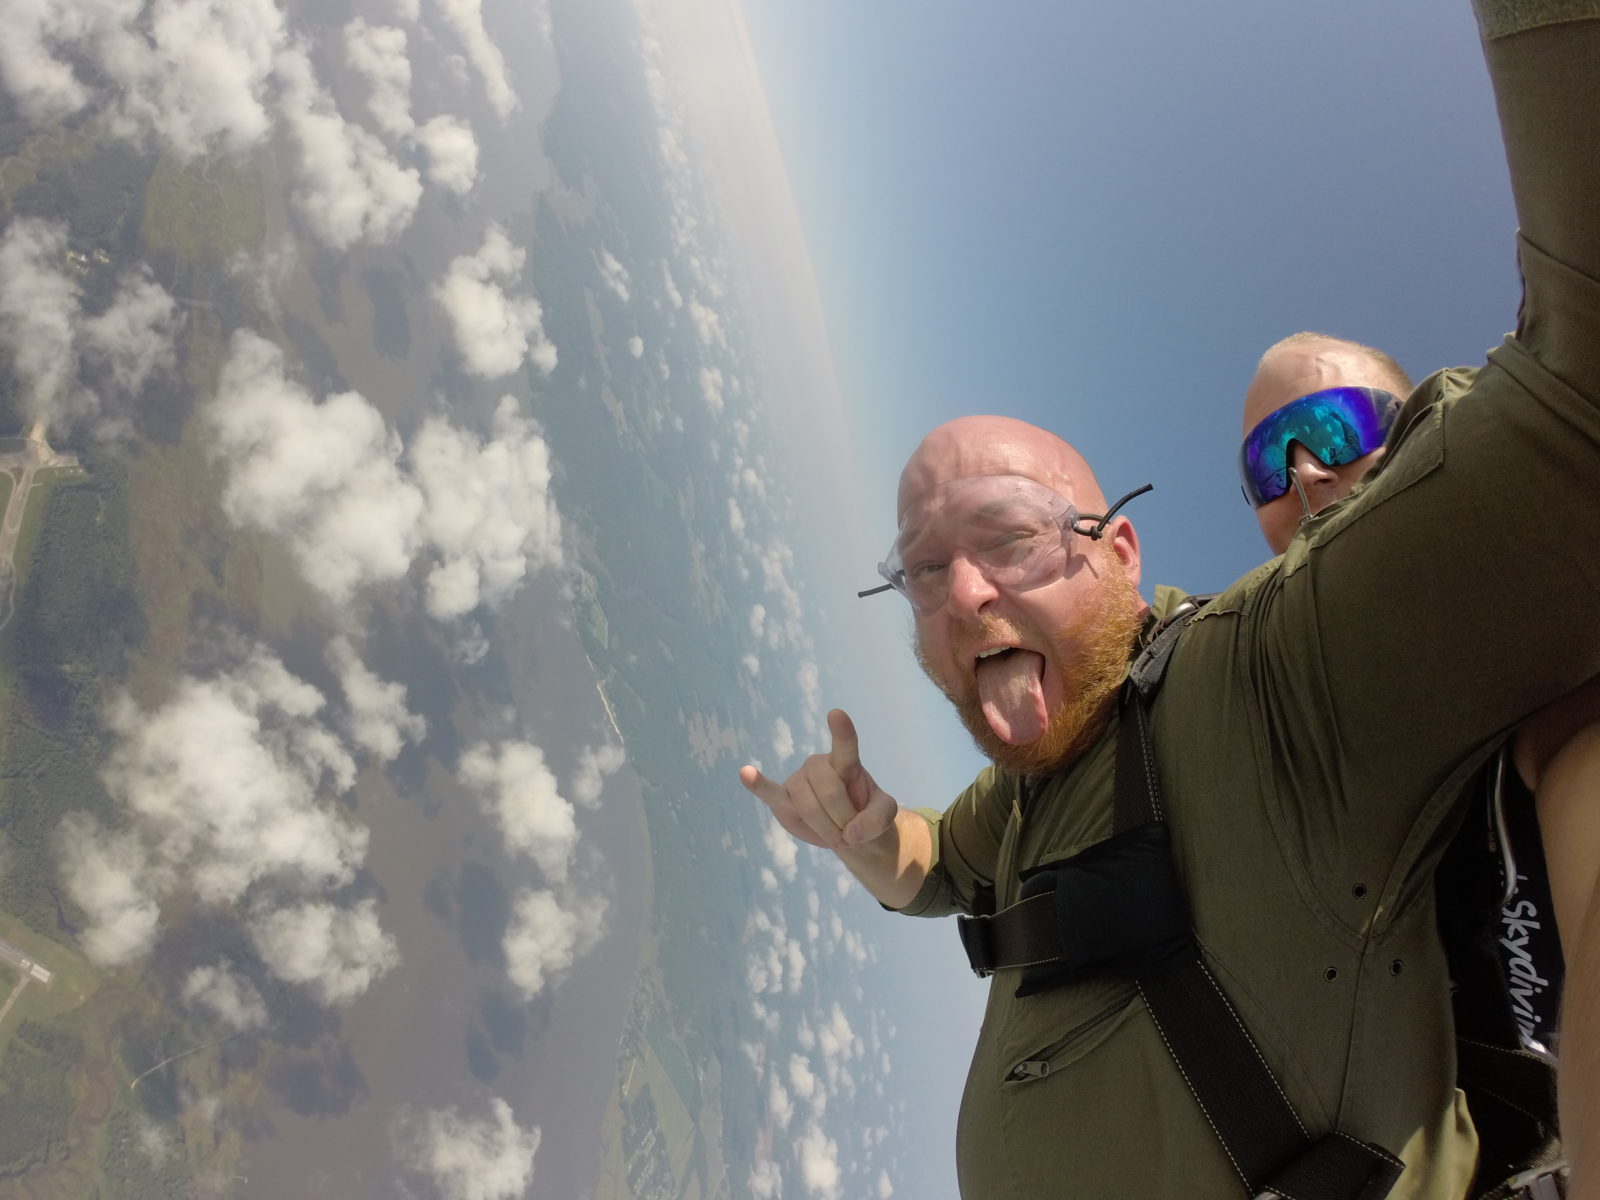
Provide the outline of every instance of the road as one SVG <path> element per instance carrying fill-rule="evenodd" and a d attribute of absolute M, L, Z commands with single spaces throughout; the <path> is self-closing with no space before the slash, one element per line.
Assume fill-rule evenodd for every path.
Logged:
<path fill-rule="evenodd" d="M 30 976 L 40 982 L 48 984 L 52 973 L 33 960 L 21 950 L 4 939 L 0 937 L 0 961 L 18 970 L 25 978 Z"/>
<path fill-rule="evenodd" d="M 25 437 L 0 439 L 0 471 L 11 476 L 13 489 L 0 525 L 0 629 L 4 629 L 14 613 L 13 581 L 15 576 L 14 556 L 30 491 L 37 471 L 46 468 L 78 467 L 76 455 L 57 453 L 44 441 L 44 427 L 40 424 L 29 430 Z"/>

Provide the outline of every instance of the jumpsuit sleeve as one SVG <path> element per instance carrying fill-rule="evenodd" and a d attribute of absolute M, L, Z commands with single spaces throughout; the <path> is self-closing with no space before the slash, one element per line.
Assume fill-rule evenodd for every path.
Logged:
<path fill-rule="evenodd" d="M 1600 333 L 1600 0 L 1480 0 L 1478 7 L 1521 227 L 1517 243 L 1525 290 L 1516 329 L 1477 372 L 1448 372 L 1428 383 L 1446 394 L 1424 412 L 1380 472 L 1349 501 L 1324 510 L 1291 545 L 1276 574 L 1250 599 L 1248 662 L 1270 704 L 1327 721 L 1346 762 L 1395 790 L 1436 787 L 1465 756 L 1548 701 L 1600 672 Z"/>
<path fill-rule="evenodd" d="M 1002 842 L 1014 808 L 1016 780 L 991 765 L 942 813 L 932 809 L 917 810 L 929 823 L 933 846 L 933 860 L 929 874 L 917 896 L 899 912 L 915 916 L 945 916 L 954 913 L 971 913 L 974 894 L 981 888 L 993 886 Z"/>

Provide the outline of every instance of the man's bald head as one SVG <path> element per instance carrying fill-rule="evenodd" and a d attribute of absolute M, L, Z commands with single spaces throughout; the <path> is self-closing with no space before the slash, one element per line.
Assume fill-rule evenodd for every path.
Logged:
<path fill-rule="evenodd" d="M 1018 475 L 1037 481 L 1067 498 L 1080 512 L 1104 512 L 1106 500 L 1088 463 L 1072 446 L 1054 434 L 1026 422 L 1002 416 L 983 415 L 958 418 L 935 428 L 923 439 L 901 473 L 896 518 L 903 518 L 907 510 L 932 488 L 949 480 L 989 475 Z"/>
<path fill-rule="evenodd" d="M 1267 416 L 1291 400 L 1324 389 L 1342 386 L 1364 386 L 1382 389 L 1404 398 L 1415 386 L 1395 358 L 1375 347 L 1325 334 L 1306 331 L 1290 335 L 1269 347 L 1263 354 L 1246 394 L 1241 433 L 1246 434 Z"/>

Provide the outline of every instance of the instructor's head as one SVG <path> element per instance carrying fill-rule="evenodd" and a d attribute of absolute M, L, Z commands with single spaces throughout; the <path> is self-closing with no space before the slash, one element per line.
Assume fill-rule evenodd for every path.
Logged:
<path fill-rule="evenodd" d="M 1310 332 L 1294 334 L 1273 345 L 1263 355 L 1245 396 L 1241 461 L 1247 497 L 1254 504 L 1258 522 L 1273 553 L 1283 553 L 1307 511 L 1314 514 L 1348 493 L 1382 455 L 1381 443 L 1397 407 L 1413 385 L 1397 362 L 1382 351 L 1351 341 Z M 1364 389 L 1382 394 L 1368 397 L 1340 393 L 1345 389 Z M 1304 503 L 1293 484 L 1296 477 L 1304 494 Z"/>
<path fill-rule="evenodd" d="M 1138 539 L 1127 517 L 1112 517 L 1099 540 L 1072 529 L 1095 525 L 1107 502 L 1088 464 L 1074 448 L 1047 431 L 1011 418 L 978 415 L 949 422 L 928 433 L 903 469 L 898 494 L 899 535 L 887 561 L 914 610 L 917 654 L 926 672 L 955 705 L 980 748 L 997 763 L 1020 772 L 1050 770 L 1072 760 L 1098 733 L 1110 708 L 1146 608 L 1140 596 Z"/>

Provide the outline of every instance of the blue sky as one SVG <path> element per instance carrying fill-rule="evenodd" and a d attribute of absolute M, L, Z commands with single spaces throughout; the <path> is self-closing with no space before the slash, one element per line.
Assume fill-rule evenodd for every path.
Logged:
<path fill-rule="evenodd" d="M 1475 363 L 1514 323 L 1518 295 L 1509 186 L 1475 24 L 1465 0 L 1311 6 L 1256 0 L 1221 5 L 958 3 L 947 0 L 742 0 L 749 36 L 804 230 L 850 431 L 864 535 L 874 551 L 892 537 L 895 475 L 920 434 L 964 412 L 999 411 L 1053 428 L 1083 449 L 1112 497 L 1150 480 L 1157 490 L 1129 510 L 1144 543 L 1145 581 L 1216 591 L 1268 556 L 1234 474 L 1242 393 L 1262 349 L 1303 327 L 1354 337 L 1389 349 L 1418 380 L 1438 367 Z M 868 651 L 842 669 L 828 702 L 851 709 L 862 731 L 864 761 L 902 802 L 945 805 L 981 761 L 910 661 L 903 603 L 887 597 L 837 609 Z M 962 978 L 953 929 L 936 921 L 886 936 L 924 983 L 903 1016 L 928 1044 L 926 1061 L 897 1064 L 896 1082 L 933 1105 L 930 1156 L 943 1159 L 983 988 Z M 940 1167 L 934 1192 L 953 1187 L 953 1169 Z M 875 582 L 868 558 L 851 587 Z"/>
<path fill-rule="evenodd" d="M 1214 591 L 1266 556 L 1234 477 L 1239 397 L 1262 348 L 1297 328 L 1321 328 L 1387 347 L 1419 378 L 1439 366 L 1474 363 L 1513 324 L 1517 298 L 1509 188 L 1472 14 L 1462 0 L 1308 6 L 1253 0 L 1220 6 L 913 3 L 908 0 L 745 0 L 750 34 L 811 251 L 871 517 L 890 533 L 893 477 L 918 435 L 935 422 L 970 411 L 1002 411 L 1057 429 L 1085 451 L 1112 496 L 1150 479 L 1158 489 L 1131 512 L 1145 540 L 1147 579 Z"/>

